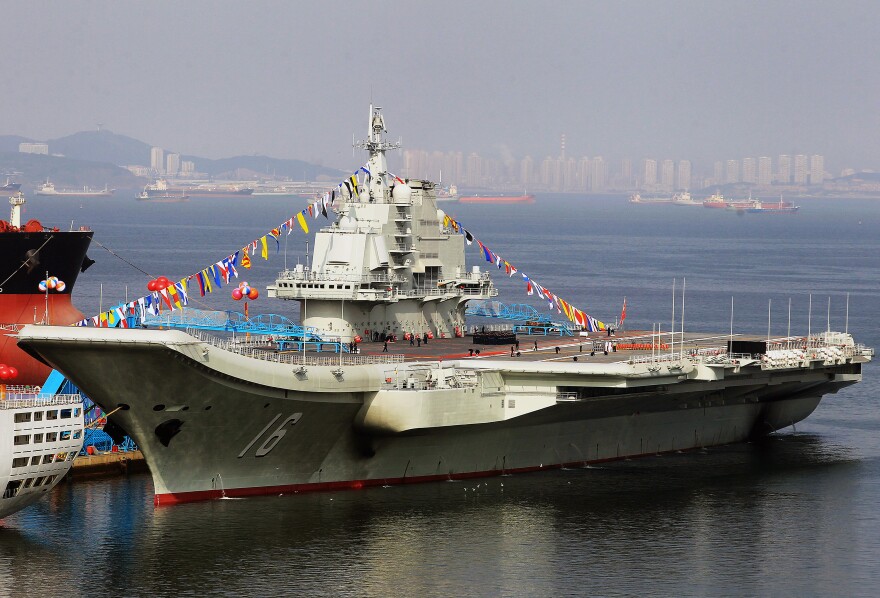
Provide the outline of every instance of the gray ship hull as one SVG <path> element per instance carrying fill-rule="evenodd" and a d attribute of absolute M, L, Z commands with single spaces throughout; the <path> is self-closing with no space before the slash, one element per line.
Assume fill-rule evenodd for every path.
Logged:
<path fill-rule="evenodd" d="M 107 412 L 123 406 L 113 417 L 141 447 L 154 478 L 156 505 L 213 498 L 334 489 L 497 475 L 734 443 L 797 423 L 814 411 L 822 396 L 861 379 L 861 355 L 770 369 L 758 363 L 748 367 L 674 366 L 657 372 L 632 364 L 516 364 L 473 361 L 443 366 L 472 376 L 476 383 L 433 387 L 420 379 L 398 380 L 412 364 L 356 364 L 300 366 L 266 361 L 224 350 L 179 332 L 28 327 L 20 333 L 20 345 L 57 367 Z"/>

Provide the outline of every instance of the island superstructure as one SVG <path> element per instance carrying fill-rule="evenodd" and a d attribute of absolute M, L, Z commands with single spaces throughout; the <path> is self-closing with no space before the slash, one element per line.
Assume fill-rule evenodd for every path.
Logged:
<path fill-rule="evenodd" d="M 778 339 L 679 334 L 668 346 L 646 335 L 650 350 L 595 351 L 607 337 L 527 341 L 529 351 L 475 345 L 476 337 L 461 338 L 465 302 L 495 296 L 487 274 L 465 267 L 464 235 L 454 232 L 436 205 L 432 183 L 401 180 L 387 172 L 384 153 L 395 146 L 383 140 L 385 125 L 380 111 L 371 107 L 366 165 L 369 181 L 357 192 L 337 194 L 336 222 L 317 233 L 312 265 L 283 272 L 269 289 L 271 296 L 300 301 L 302 322 L 324 340 L 335 339 L 339 352 L 315 352 L 320 343 L 305 335 L 288 350 L 276 339 L 220 338 L 195 330 L 28 326 L 18 333 L 19 346 L 58 369 L 106 411 L 140 446 L 153 476 L 156 505 L 212 498 L 334 489 L 507 474 L 733 443 L 785 428 L 809 416 L 823 396 L 860 381 L 862 365 L 872 359 L 873 350 L 857 344 L 850 334 L 830 332 Z M 385 337 L 429 330 L 435 338 L 422 351 L 362 341 L 360 353 L 344 353 L 345 343 L 369 331 Z"/>
<path fill-rule="evenodd" d="M 437 336 L 462 336 L 465 325 L 465 308 L 468 300 L 488 299 L 497 295 L 491 279 L 476 266 L 469 271 L 465 264 L 465 238 L 451 229 L 436 204 L 435 186 L 427 181 L 401 181 L 388 174 L 385 152 L 400 146 L 382 139 L 386 127 L 380 110 L 371 108 L 370 125 L 367 139 L 356 144 L 369 152 L 367 184 L 339 204 L 337 221 L 316 233 L 312 265 L 284 271 L 269 289 L 269 297 L 299 300 L 302 323 L 348 342 L 370 331 L 402 336 L 406 333 L 429 332 Z"/>

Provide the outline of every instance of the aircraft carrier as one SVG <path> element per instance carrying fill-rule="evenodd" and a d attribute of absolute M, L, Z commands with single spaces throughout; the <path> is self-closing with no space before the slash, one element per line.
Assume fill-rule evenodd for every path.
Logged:
<path fill-rule="evenodd" d="M 492 299 L 497 293 L 487 273 L 465 266 L 465 237 L 437 209 L 434 185 L 427 181 L 402 181 L 389 174 L 384 152 L 397 146 L 384 140 L 385 124 L 380 109 L 371 107 L 366 148 L 368 183 L 336 199 L 337 220 L 316 234 L 312 264 L 284 271 L 268 289 L 270 297 L 299 301 L 303 324 L 336 341 L 339 353 L 317 352 L 320 343 L 262 338 L 221 338 L 196 330 L 139 329 L 27 326 L 18 333 L 18 345 L 62 372 L 112 417 L 140 446 L 153 476 L 156 505 L 195 500 L 501 475 L 732 443 L 779 430 L 808 417 L 824 395 L 860 381 L 862 365 L 872 359 L 873 349 L 858 345 L 848 333 L 831 332 L 779 339 L 685 333 L 663 338 L 650 332 L 610 337 L 603 331 L 565 338 L 518 336 L 519 344 L 491 345 L 489 339 L 466 335 L 465 310 L 469 301 Z M 409 345 L 407 333 L 432 336 L 427 344 Z M 341 351 L 356 344 L 360 352 Z"/>

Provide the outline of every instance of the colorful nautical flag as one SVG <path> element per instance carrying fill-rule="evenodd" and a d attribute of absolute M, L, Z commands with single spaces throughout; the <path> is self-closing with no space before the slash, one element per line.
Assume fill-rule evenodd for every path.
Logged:
<path fill-rule="evenodd" d="M 301 212 L 296 216 L 297 221 L 305 233 L 308 234 L 309 231 L 307 223 L 305 219 L 304 214 L 305 213 Z"/>
<path fill-rule="evenodd" d="M 241 259 L 241 265 L 246 269 L 251 269 L 251 261 L 248 252 L 248 247 L 244 247 Z"/>
<path fill-rule="evenodd" d="M 260 239 L 261 247 L 261 256 L 264 260 L 268 260 L 268 253 L 267 240 L 265 235 Z"/>
<path fill-rule="evenodd" d="M 626 317 L 626 297 L 624 297 L 624 299 L 621 313 L 619 323 L 622 327 L 624 321 Z"/>

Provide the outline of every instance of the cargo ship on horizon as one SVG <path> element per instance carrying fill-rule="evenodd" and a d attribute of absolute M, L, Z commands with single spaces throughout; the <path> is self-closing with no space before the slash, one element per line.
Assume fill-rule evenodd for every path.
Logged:
<path fill-rule="evenodd" d="M 85 186 L 81 189 L 65 188 L 56 188 L 54 184 L 48 180 L 35 190 L 34 194 L 40 196 L 65 196 L 88 197 L 108 197 L 114 195 L 115 189 L 110 189 L 107 185 L 102 189 L 95 189 Z"/>
<path fill-rule="evenodd" d="M 488 203 L 492 204 L 496 203 L 507 204 L 529 204 L 534 203 L 534 195 L 524 193 L 521 195 L 481 195 L 459 196 L 458 203 Z"/>

